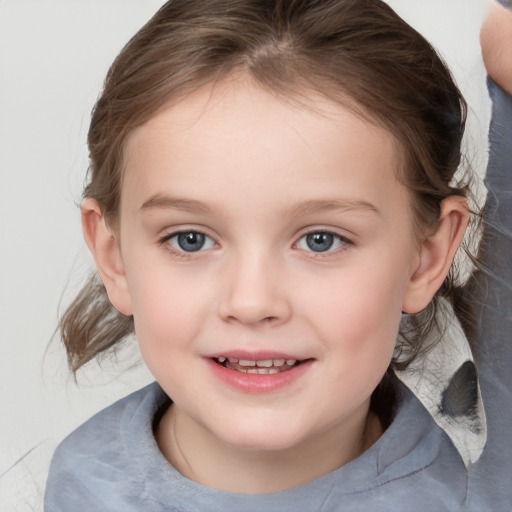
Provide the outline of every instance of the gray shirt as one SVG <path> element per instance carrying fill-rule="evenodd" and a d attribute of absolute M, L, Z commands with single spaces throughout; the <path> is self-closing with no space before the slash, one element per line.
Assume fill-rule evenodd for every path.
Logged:
<path fill-rule="evenodd" d="M 153 421 L 169 406 L 170 400 L 155 382 L 97 414 L 68 437 L 58 448 L 53 459 L 45 497 L 45 512 L 137 511 L 160 512 L 232 512 L 365 511 L 416 512 L 420 511 L 453 512 L 464 510 L 467 482 L 467 473 L 459 454 L 443 430 L 439 428 L 415 396 L 404 386 L 399 386 L 397 411 L 393 422 L 380 439 L 360 457 L 330 474 L 301 486 L 283 492 L 254 495 L 229 493 L 208 488 L 188 480 L 175 470 L 159 451 L 153 433 Z"/>

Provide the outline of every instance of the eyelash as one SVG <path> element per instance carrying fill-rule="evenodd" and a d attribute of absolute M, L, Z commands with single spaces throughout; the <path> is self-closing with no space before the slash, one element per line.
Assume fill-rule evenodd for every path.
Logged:
<path fill-rule="evenodd" d="M 167 251 L 175 257 L 187 259 L 200 252 L 213 248 L 219 245 L 212 238 L 203 232 L 191 229 L 174 232 L 164 236 L 158 240 L 159 245 L 165 246 Z M 313 229 L 301 235 L 297 242 L 292 246 L 312 255 L 317 258 L 329 257 L 341 251 L 346 250 L 347 246 L 354 246 L 353 241 L 332 231 L 320 229 Z M 204 243 L 197 251 L 188 251 L 182 248 L 173 246 L 170 242 L 174 239 L 178 240 L 179 235 L 192 235 L 204 237 L 204 242 L 211 245 L 204 250 Z M 332 246 L 322 251 L 316 251 L 312 249 L 308 243 L 307 237 L 315 235 L 327 235 L 333 238 L 333 245 L 337 241 L 339 245 L 333 249 Z M 299 247 L 303 239 L 309 248 Z"/>

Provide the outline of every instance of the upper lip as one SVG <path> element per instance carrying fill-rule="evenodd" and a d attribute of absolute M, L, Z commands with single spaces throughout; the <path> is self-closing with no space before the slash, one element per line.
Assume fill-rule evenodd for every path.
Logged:
<path fill-rule="evenodd" d="M 265 350 L 251 351 L 240 349 L 233 350 L 229 350 L 221 352 L 217 352 L 204 356 L 208 358 L 217 358 L 221 357 L 230 358 L 241 360 L 255 361 L 276 360 L 295 360 L 300 361 L 306 359 L 308 359 L 297 355 L 270 350 Z"/>

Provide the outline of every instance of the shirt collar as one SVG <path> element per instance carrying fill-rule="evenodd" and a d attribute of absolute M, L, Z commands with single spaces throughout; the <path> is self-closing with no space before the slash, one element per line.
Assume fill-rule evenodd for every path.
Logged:
<path fill-rule="evenodd" d="M 440 339 L 425 355 L 416 359 L 404 370 L 394 370 L 397 376 L 415 395 L 432 416 L 437 425 L 443 429 L 450 438 L 458 451 L 466 467 L 476 462 L 482 453 L 487 437 L 487 425 L 476 368 L 467 338 L 450 304 L 443 298 L 439 310 L 439 325 L 426 337 L 425 344 Z"/>

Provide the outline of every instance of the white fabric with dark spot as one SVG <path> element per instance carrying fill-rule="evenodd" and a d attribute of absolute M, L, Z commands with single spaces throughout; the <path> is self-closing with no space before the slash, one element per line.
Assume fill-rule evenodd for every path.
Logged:
<path fill-rule="evenodd" d="M 467 467 L 477 461 L 485 446 L 487 435 L 486 418 L 478 382 L 477 372 L 470 347 L 465 334 L 450 304 L 443 300 L 439 309 L 439 329 L 433 329 L 429 336 L 440 340 L 425 356 L 417 359 L 405 370 L 395 372 L 398 378 L 409 387 L 432 416 L 435 421 L 447 434 L 455 445 Z"/>

